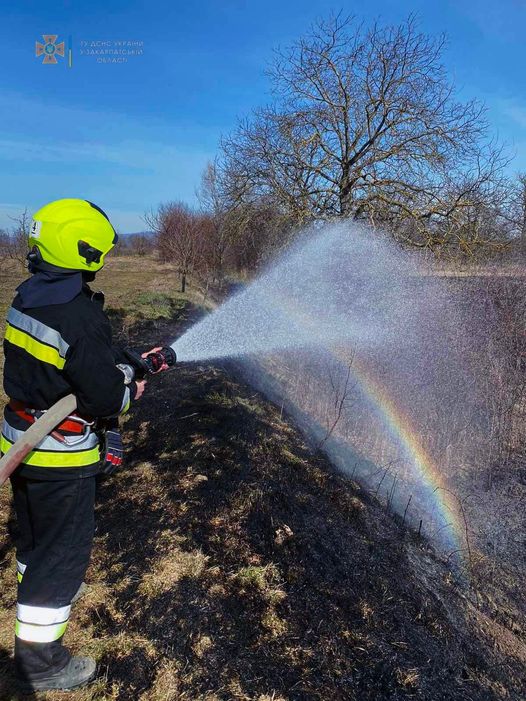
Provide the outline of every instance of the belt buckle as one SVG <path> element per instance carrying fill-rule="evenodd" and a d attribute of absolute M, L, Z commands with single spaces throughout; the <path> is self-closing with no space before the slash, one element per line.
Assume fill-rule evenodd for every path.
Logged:
<path fill-rule="evenodd" d="M 93 426 L 94 425 L 94 421 L 89 421 L 77 415 L 68 415 L 65 420 L 70 420 L 80 424 L 83 425 L 84 428 Z"/>
<path fill-rule="evenodd" d="M 78 437 L 68 436 L 62 436 L 62 439 L 65 444 L 70 447 L 73 447 L 83 442 L 89 435 L 91 431 L 94 421 L 88 421 L 79 416 L 73 415 L 68 415 L 65 420 L 69 420 L 73 421 L 82 425 L 82 433 Z"/>
<path fill-rule="evenodd" d="M 89 434 L 89 431 L 84 431 L 81 435 L 77 437 L 69 436 L 61 436 L 61 441 L 69 447 L 73 447 L 85 441 L 85 440 Z"/>

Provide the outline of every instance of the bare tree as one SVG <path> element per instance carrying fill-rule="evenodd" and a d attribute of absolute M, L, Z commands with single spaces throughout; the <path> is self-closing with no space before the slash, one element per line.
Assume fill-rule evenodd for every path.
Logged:
<path fill-rule="evenodd" d="M 21 214 L 16 217 L 10 217 L 15 224 L 8 232 L 4 232 L 7 236 L 7 241 L 4 241 L 6 255 L 13 260 L 17 261 L 23 268 L 27 265 L 28 244 L 31 222 L 31 217 L 26 208 Z"/>
<path fill-rule="evenodd" d="M 201 251 L 202 238 L 199 231 L 200 222 L 198 217 L 188 206 L 181 202 L 173 202 L 160 205 L 156 212 L 151 212 L 145 215 L 145 220 L 150 229 L 155 232 L 157 246 L 161 260 L 167 262 L 176 264 L 181 276 L 181 291 L 185 292 L 188 275 L 197 267 Z"/>
<path fill-rule="evenodd" d="M 0 255 L 5 258 L 9 257 L 10 246 L 11 242 L 8 232 L 3 229 L 0 229 Z"/>
<path fill-rule="evenodd" d="M 350 353 L 352 354 L 342 377 L 341 368 L 340 369 L 339 377 L 335 377 L 333 372 L 329 369 L 329 379 L 331 390 L 330 402 L 327 413 L 326 420 L 326 431 L 324 436 L 318 444 L 318 449 L 322 449 L 334 432 L 343 416 L 348 408 L 352 386 L 350 385 L 354 353 Z"/>
<path fill-rule="evenodd" d="M 495 222 L 500 229 L 504 230 L 504 236 L 508 245 L 507 249 L 514 258 L 518 254 L 523 261 L 526 257 L 526 173 L 520 173 L 514 178 L 509 178 L 503 181 L 503 186 L 495 200 L 494 206 L 495 214 Z"/>
<path fill-rule="evenodd" d="M 526 174 L 520 174 L 518 178 L 518 186 L 516 210 L 517 214 L 517 221 L 520 238 L 520 248 L 522 256 L 526 258 Z"/>
<path fill-rule="evenodd" d="M 488 141 L 484 107 L 474 101 L 457 102 L 441 61 L 445 37 L 431 38 L 419 32 L 413 17 L 396 27 L 366 26 L 339 15 L 315 25 L 311 32 L 287 50 L 278 52 L 270 73 L 274 85 L 275 105 L 257 110 L 252 118 L 242 122 L 234 134 L 223 141 L 223 171 L 230 199 L 245 202 L 268 196 L 300 222 L 319 216 L 342 216 L 366 219 L 375 224 L 412 220 L 410 243 L 427 247 L 448 242 L 448 228 L 436 226 L 442 220 L 449 220 L 457 211 L 481 203 L 499 175 L 503 160 L 501 149 Z"/>
<path fill-rule="evenodd" d="M 152 252 L 153 248 L 153 242 L 151 236 L 141 233 L 136 233 L 138 234 L 133 234 L 128 237 L 129 241 L 126 241 L 129 245 L 130 250 L 132 254 L 138 256 L 143 257 Z"/>
<path fill-rule="evenodd" d="M 203 222 L 206 233 L 203 251 L 207 270 L 213 274 L 220 286 L 222 285 L 228 253 L 231 247 L 233 232 L 228 219 L 229 209 L 222 192 L 217 164 L 212 162 L 207 164 L 202 176 L 201 183 L 197 193 L 198 198 L 204 210 L 208 216 Z"/>
<path fill-rule="evenodd" d="M 213 280 L 221 287 L 226 269 L 233 266 L 239 273 L 252 272 L 290 240 L 291 226 L 294 223 L 288 213 L 281 211 L 271 197 L 256 197 L 249 201 L 237 202 L 231 199 L 225 188 L 224 173 L 215 161 L 208 164 L 203 174 L 200 187 L 196 193 L 203 208 L 201 260 L 200 265 L 208 279 L 211 275 Z"/>
<path fill-rule="evenodd" d="M 232 230 L 231 260 L 238 273 L 253 273 L 275 255 L 290 241 L 294 234 L 294 225 L 298 222 L 281 210 L 271 198 L 261 198 L 252 202 L 242 203 L 230 211 L 225 224 Z"/>

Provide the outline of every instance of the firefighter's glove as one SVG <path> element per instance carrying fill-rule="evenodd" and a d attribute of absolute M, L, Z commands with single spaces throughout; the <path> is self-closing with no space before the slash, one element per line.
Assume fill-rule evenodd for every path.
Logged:
<path fill-rule="evenodd" d="M 106 431 L 105 436 L 104 457 L 101 470 L 102 474 L 110 475 L 114 473 L 116 469 L 122 465 L 124 454 L 124 450 L 121 436 L 119 432 L 113 429 Z"/>

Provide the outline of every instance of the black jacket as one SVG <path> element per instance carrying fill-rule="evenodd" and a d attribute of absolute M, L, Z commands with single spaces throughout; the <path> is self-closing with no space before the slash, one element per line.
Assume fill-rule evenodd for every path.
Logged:
<path fill-rule="evenodd" d="M 9 311 L 4 344 L 5 363 L 4 370 L 4 390 L 8 397 L 23 403 L 26 408 L 47 409 L 65 395 L 72 393 L 76 396 L 79 415 L 89 418 L 114 417 L 126 411 L 136 392 L 135 382 L 126 389 L 123 374 L 115 364 L 124 361 L 121 350 L 113 346 L 110 322 L 103 310 L 102 303 L 95 299 L 89 287 L 85 286 L 75 298 L 66 303 L 27 309 L 22 309 L 20 297 L 16 296 Z M 98 463 L 89 466 L 47 469 L 43 467 L 24 465 L 18 469 L 27 476 L 50 478 L 50 472 L 56 478 L 87 476 L 98 472 Z M 6 406 L 5 418 L 9 425 L 24 431 L 28 425 Z"/>

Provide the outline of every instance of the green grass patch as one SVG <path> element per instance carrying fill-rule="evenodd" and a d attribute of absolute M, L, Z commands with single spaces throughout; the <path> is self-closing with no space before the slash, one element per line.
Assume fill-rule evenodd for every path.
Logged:
<path fill-rule="evenodd" d="M 215 404 L 223 407 L 232 409 L 240 407 L 258 416 L 262 416 L 266 413 L 261 403 L 253 399 L 240 396 L 235 396 L 225 393 L 212 392 L 207 395 L 207 399 Z"/>
<path fill-rule="evenodd" d="M 235 575 L 235 579 L 244 587 L 248 587 L 252 586 L 261 591 L 266 590 L 271 584 L 279 579 L 279 570 L 272 562 L 264 566 L 257 566 L 251 565 L 241 568 Z"/>
<path fill-rule="evenodd" d="M 125 310 L 128 316 L 144 319 L 170 319 L 177 315 L 185 306 L 185 300 L 181 298 L 176 297 L 160 292 L 145 291 L 135 295 L 131 299 L 129 304 L 125 306 Z"/>

